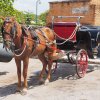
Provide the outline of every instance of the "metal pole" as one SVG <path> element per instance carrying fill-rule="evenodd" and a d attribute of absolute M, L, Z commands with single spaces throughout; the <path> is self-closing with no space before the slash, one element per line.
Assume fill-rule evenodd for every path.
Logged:
<path fill-rule="evenodd" d="M 36 24 L 37 26 L 38 18 L 38 4 L 40 1 L 41 0 L 37 0 L 36 3 Z"/>
<path fill-rule="evenodd" d="M 37 24 L 37 11 L 38 7 L 37 9 L 38 5 L 38 0 L 36 2 L 36 26 Z"/>

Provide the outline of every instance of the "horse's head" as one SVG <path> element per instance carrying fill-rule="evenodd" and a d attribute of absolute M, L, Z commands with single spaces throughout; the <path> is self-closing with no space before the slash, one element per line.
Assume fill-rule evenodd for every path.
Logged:
<path fill-rule="evenodd" d="M 3 24 L 1 28 L 3 40 L 4 42 L 4 47 L 12 50 L 14 46 L 13 41 L 14 37 L 15 39 L 16 34 L 16 30 L 15 19 L 12 17 L 5 17 L 7 18 L 2 18 L 3 20 Z"/>

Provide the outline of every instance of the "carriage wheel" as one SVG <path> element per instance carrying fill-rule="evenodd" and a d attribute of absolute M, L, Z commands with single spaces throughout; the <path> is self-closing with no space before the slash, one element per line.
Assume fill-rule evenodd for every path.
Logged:
<path fill-rule="evenodd" d="M 57 68 L 57 61 L 53 62 L 51 73 L 53 73 L 51 74 L 55 73 L 55 72 Z M 48 66 L 45 70 L 45 71 L 48 75 Z"/>
<path fill-rule="evenodd" d="M 76 70 L 77 74 L 79 77 L 80 78 L 84 77 L 84 76 L 86 73 L 88 66 L 88 57 L 87 52 L 83 49 L 81 49 L 78 53 L 76 59 Z"/>

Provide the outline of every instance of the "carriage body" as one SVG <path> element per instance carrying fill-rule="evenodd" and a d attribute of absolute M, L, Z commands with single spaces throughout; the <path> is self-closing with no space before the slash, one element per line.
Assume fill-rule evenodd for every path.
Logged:
<path fill-rule="evenodd" d="M 59 49 L 66 50 L 76 49 L 73 47 L 76 45 L 77 41 L 76 34 L 80 26 L 80 19 L 84 16 L 53 16 L 52 19 L 52 26 L 51 26 L 54 31 L 56 34 L 56 40 L 58 44 L 61 44 L 62 42 L 62 45 L 57 45 Z M 69 22 L 63 21 L 61 20 L 66 18 L 67 19 L 72 18 L 76 19 L 76 22 Z M 60 20 L 56 22 L 56 19 L 60 19 Z M 65 41 L 67 42 L 64 42 Z"/>
<path fill-rule="evenodd" d="M 57 22 L 59 23 L 54 23 L 54 28 L 53 28 L 56 33 L 62 38 L 65 39 L 70 37 L 74 30 L 75 30 L 76 24 L 75 22 L 71 23 L 70 21 L 70 23 L 66 22 Z M 76 42 L 76 36 L 77 35 L 73 36 L 73 38 L 68 41 L 71 41 Z M 58 40 L 61 40 L 59 39 L 61 38 L 57 37 Z"/>
<path fill-rule="evenodd" d="M 56 22 L 55 24 L 54 22 L 53 29 L 56 34 L 57 34 L 56 37 L 56 41 L 58 44 L 63 43 L 62 45 L 57 45 L 58 48 L 62 50 L 69 50 L 74 49 L 74 47 L 76 43 L 76 32 L 70 39 L 70 37 L 73 33 L 77 25 L 77 23 L 75 22 L 70 23 L 72 22 L 68 23 L 70 22 Z M 62 42 L 67 41 L 64 43 Z"/>
<path fill-rule="evenodd" d="M 66 60 L 64 59 L 64 61 L 65 61 L 69 63 L 74 64 L 76 65 L 76 69 L 77 75 L 81 78 L 82 76 L 83 78 L 85 74 L 88 67 L 88 55 L 85 49 L 77 49 L 77 43 L 78 45 L 77 40 L 77 32 L 80 26 L 80 18 L 84 17 L 82 16 L 53 16 L 52 19 L 52 26 L 51 26 L 54 31 L 56 35 L 56 42 L 58 49 L 62 50 L 61 51 L 63 50 L 66 54 L 67 58 L 66 56 L 67 59 Z M 60 22 L 55 22 L 56 17 L 57 18 L 61 18 L 59 19 L 66 18 L 75 18 L 78 20 L 75 22 L 64 22 L 60 20 Z M 57 61 L 56 59 L 56 68 L 57 66 L 57 62 L 63 60 L 62 57 L 59 61 L 59 58 L 58 59 Z"/>
<path fill-rule="evenodd" d="M 56 46 L 60 49 L 64 50 L 68 50 L 79 49 L 79 50 L 81 49 L 85 49 L 87 51 L 89 58 L 94 58 L 93 55 L 92 44 L 93 46 L 92 39 L 93 34 L 92 36 L 91 33 L 91 32 L 87 30 L 83 30 L 82 27 L 81 23 L 80 25 L 80 19 L 84 16 L 57 16 L 59 17 L 53 17 L 52 22 L 52 28 L 56 34 L 56 41 L 58 45 Z M 60 19 L 60 22 L 55 22 L 55 19 L 57 18 L 61 18 L 59 19 L 68 18 L 75 18 L 77 19 L 76 22 L 62 22 Z M 63 44 L 61 45 L 58 44 Z"/>

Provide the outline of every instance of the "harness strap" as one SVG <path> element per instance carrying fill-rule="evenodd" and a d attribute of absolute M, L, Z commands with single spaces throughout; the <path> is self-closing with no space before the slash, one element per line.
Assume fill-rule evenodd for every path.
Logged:
<path fill-rule="evenodd" d="M 47 43 L 49 39 L 45 33 L 46 32 L 43 32 L 39 27 L 38 30 L 42 33 L 43 37 L 47 40 Z"/>
<path fill-rule="evenodd" d="M 12 34 L 13 38 L 15 38 L 15 35 L 17 31 L 16 29 L 16 25 L 14 23 L 14 25 L 11 29 L 10 33 Z"/>
<path fill-rule="evenodd" d="M 24 25 L 21 26 L 22 30 L 22 34 L 25 36 L 28 36 L 28 28 Z"/>
<path fill-rule="evenodd" d="M 57 43 L 55 41 L 51 41 L 47 36 L 44 31 L 39 28 L 38 30 L 41 32 L 44 37 L 46 41 L 46 45 L 49 47 L 51 45 Z"/>
<path fill-rule="evenodd" d="M 40 38 L 38 37 L 36 31 L 31 29 L 30 32 L 33 40 L 36 40 Z"/>

